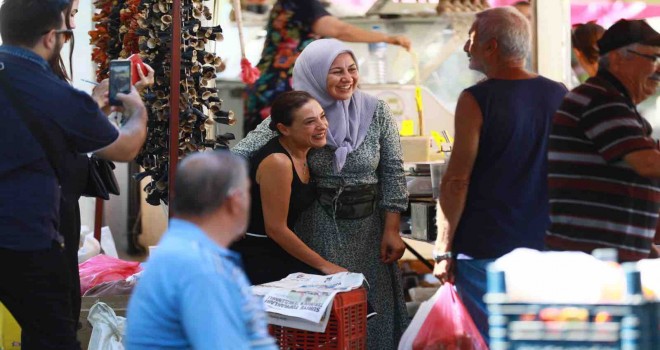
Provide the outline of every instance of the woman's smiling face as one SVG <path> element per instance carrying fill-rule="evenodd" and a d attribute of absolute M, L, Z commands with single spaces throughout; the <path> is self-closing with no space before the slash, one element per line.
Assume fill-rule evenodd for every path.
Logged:
<path fill-rule="evenodd" d="M 337 56 L 333 62 L 328 72 L 326 88 L 329 95 L 336 100 L 346 100 L 350 99 L 357 86 L 359 75 L 356 62 L 348 51 Z"/>

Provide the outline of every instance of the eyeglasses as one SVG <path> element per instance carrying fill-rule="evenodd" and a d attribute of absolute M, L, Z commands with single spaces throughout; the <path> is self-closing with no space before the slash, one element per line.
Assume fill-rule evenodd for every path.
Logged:
<path fill-rule="evenodd" d="M 64 41 L 67 42 L 73 37 L 73 30 L 71 29 L 61 29 L 59 30 L 55 30 L 53 31 L 57 34 L 63 34 L 64 38 Z M 44 35 L 51 31 L 49 30 L 43 33 Z"/>
<path fill-rule="evenodd" d="M 69 29 L 63 29 L 61 30 L 55 30 L 55 33 L 58 34 L 63 34 L 64 40 L 66 42 L 68 42 L 73 36 L 73 30 Z"/>
<path fill-rule="evenodd" d="M 645 54 L 631 49 L 627 49 L 628 52 L 632 53 L 650 60 L 654 62 L 656 65 L 660 63 L 660 55 L 655 55 Z"/>

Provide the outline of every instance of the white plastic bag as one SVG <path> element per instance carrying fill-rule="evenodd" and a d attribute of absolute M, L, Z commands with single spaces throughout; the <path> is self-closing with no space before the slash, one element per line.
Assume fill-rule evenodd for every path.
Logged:
<path fill-rule="evenodd" d="M 401 338 L 399 343 L 398 350 L 411 350 L 415 339 L 428 315 L 431 311 L 435 303 L 441 294 L 439 289 L 431 298 L 421 304 L 418 309 L 413 319 L 404 333 Z"/>
<path fill-rule="evenodd" d="M 102 227 L 101 232 L 101 238 L 100 242 L 94 238 L 94 232 L 89 230 L 86 226 L 81 226 L 81 240 L 82 246 L 78 251 L 78 264 L 82 263 L 95 256 L 100 254 L 102 250 L 105 255 L 115 258 L 118 258 L 118 254 L 112 233 L 108 226 Z"/>
<path fill-rule="evenodd" d="M 82 239 L 82 247 L 78 251 L 78 262 L 79 264 L 84 262 L 95 256 L 100 254 L 101 246 L 99 242 L 94 238 L 93 234 L 85 234 Z"/>
<path fill-rule="evenodd" d="M 508 300 L 518 302 L 532 302 L 578 304 L 609 303 L 623 302 L 625 286 L 625 273 L 619 264 L 602 261 L 591 255 L 577 251 L 541 252 L 526 248 L 518 248 L 513 251 L 497 259 L 493 265 L 494 268 L 505 271 L 505 281 Z"/>
<path fill-rule="evenodd" d="M 117 316 L 112 308 L 102 302 L 96 302 L 90 309 L 89 314 L 87 319 L 93 326 L 88 350 L 123 350 L 125 349 L 122 343 L 125 329 L 125 317 Z"/>
<path fill-rule="evenodd" d="M 116 258 L 118 258 L 118 255 L 113 237 L 109 227 L 107 226 L 101 228 L 101 242 L 100 240 L 101 247 L 105 255 Z"/>
<path fill-rule="evenodd" d="M 92 229 L 91 231 L 88 226 L 84 225 L 81 225 L 80 233 L 80 237 L 79 250 L 82 246 L 84 241 L 84 239 L 88 234 L 92 233 Z"/>
<path fill-rule="evenodd" d="M 642 285 L 645 296 L 650 299 L 654 299 L 660 301 L 660 259 L 645 259 L 640 261 L 636 264 L 641 274 Z"/>

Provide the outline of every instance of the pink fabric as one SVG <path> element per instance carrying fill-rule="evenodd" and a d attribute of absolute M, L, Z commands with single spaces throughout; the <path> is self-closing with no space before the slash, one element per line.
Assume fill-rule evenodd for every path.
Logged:
<path fill-rule="evenodd" d="M 658 16 L 660 16 L 660 5 L 646 3 L 641 1 L 635 2 L 629 2 L 606 0 L 573 0 L 571 3 L 571 24 L 585 23 L 594 20 L 599 24 L 607 28 L 618 20 L 623 18 L 628 19 L 643 19 Z M 519 0 L 489 0 L 491 7 L 511 5 Z"/>
<path fill-rule="evenodd" d="M 586 4 L 571 4 L 571 24 L 585 23 L 594 20 L 599 24 L 607 28 L 620 19 L 643 19 L 660 15 L 660 5 L 647 4 L 643 2 L 625 2 L 618 1 L 614 2 L 598 2 Z"/>
<path fill-rule="evenodd" d="M 81 294 L 84 295 L 86 291 L 95 286 L 104 282 L 122 280 L 143 270 L 139 262 L 126 261 L 111 257 L 102 254 L 91 258 L 79 265 L 80 282 Z"/>
<path fill-rule="evenodd" d="M 571 24 L 585 23 L 589 21 L 596 20 L 598 24 L 608 27 L 621 18 L 632 19 L 643 19 L 658 16 L 660 16 L 660 5 L 656 4 L 647 4 L 642 1 L 632 2 L 634 1 L 608 0 L 571 0 Z M 375 2 L 375 0 L 335 0 L 332 2 L 346 6 L 351 6 L 351 8 L 358 8 L 365 13 Z M 511 5 L 520 0 L 488 0 L 491 7 Z M 413 2 L 417 0 L 398 0 L 405 2 Z"/>

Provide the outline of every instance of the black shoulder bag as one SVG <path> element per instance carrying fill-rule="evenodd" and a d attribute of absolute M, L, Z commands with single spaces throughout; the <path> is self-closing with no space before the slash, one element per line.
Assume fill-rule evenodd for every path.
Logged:
<path fill-rule="evenodd" d="M 4 72 L 4 64 L 0 61 L 0 82 L 10 100 L 14 102 L 21 118 L 40 145 L 60 184 L 62 177 L 57 155 L 54 153 L 56 149 L 48 133 L 38 121 L 34 117 L 21 101 L 8 82 Z M 115 167 L 111 161 L 104 160 L 93 155 L 89 158 L 88 175 L 88 181 L 82 194 L 91 197 L 97 197 L 108 200 L 110 194 L 119 195 L 119 187 L 113 171 Z"/>
<path fill-rule="evenodd" d="M 107 200 L 109 199 L 109 194 L 120 195 L 119 186 L 114 173 L 115 166 L 113 162 L 99 158 L 93 154 L 89 159 L 89 170 L 87 183 L 82 195 L 90 197 L 98 197 Z"/>

